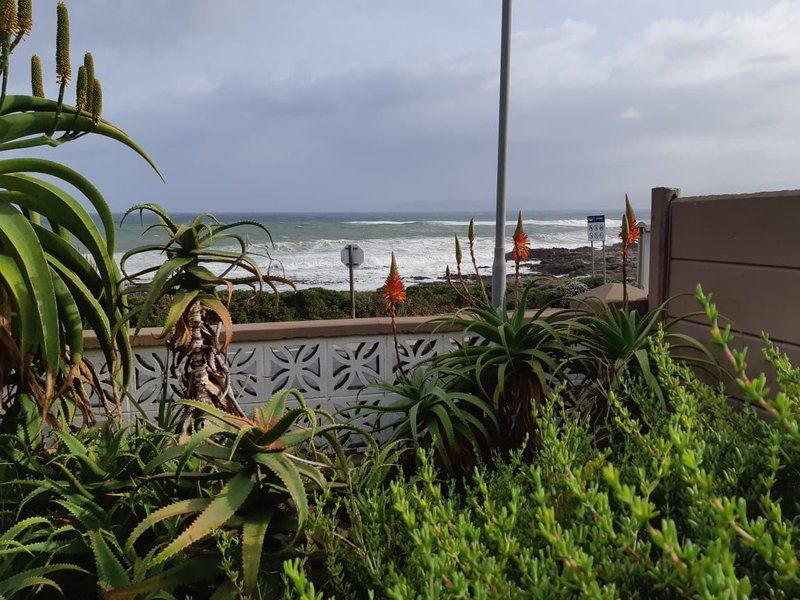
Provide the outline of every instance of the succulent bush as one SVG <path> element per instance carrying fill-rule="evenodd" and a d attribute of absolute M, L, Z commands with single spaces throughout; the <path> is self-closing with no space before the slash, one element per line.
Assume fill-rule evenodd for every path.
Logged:
<path fill-rule="evenodd" d="M 619 597 L 792 598 L 800 592 L 797 566 L 800 549 L 798 522 L 800 374 L 773 345 L 764 354 L 776 371 L 777 395 L 766 397 L 764 378 L 747 379 L 742 368 L 738 381 L 750 400 L 773 415 L 771 422 L 759 418 L 750 406 L 737 411 L 720 389 L 701 383 L 687 366 L 673 357 L 661 331 L 649 339 L 664 402 L 640 375 L 624 373 L 618 390 L 610 394 L 614 432 L 608 444 L 582 413 L 566 410 L 558 390 L 538 406 L 540 449 L 531 460 L 520 450 L 492 468 L 480 467 L 468 487 L 455 489 L 442 486 L 432 462 L 423 456 L 421 469 L 413 478 L 392 482 L 389 494 L 370 490 L 359 493 L 358 501 L 339 504 L 337 512 L 320 513 L 317 523 L 326 545 L 328 576 L 322 591 L 340 597 L 447 597 L 524 598 Z M 722 347 L 729 346 L 728 334 L 714 326 L 713 335 Z M 332 534 L 345 524 L 348 540 Z M 732 360 L 742 366 L 741 355 L 730 350 Z M 632 403 L 639 409 L 636 418 L 628 408 Z"/>
<path fill-rule="evenodd" d="M 249 418 L 236 417 L 201 402 L 185 401 L 206 414 L 203 427 L 187 440 L 179 440 L 174 433 L 154 429 L 151 425 L 119 428 L 113 423 L 69 433 L 60 430 L 35 448 L 23 436 L 8 434 L 0 437 L 0 531 L 5 525 L 7 539 L 0 535 L 0 591 L 4 584 L 3 564 L 12 576 L 29 568 L 39 579 L 25 585 L 58 587 L 70 597 L 90 597 L 98 591 L 106 598 L 144 598 L 173 589 L 206 597 L 216 589 L 221 596 L 238 591 L 258 598 L 267 578 L 280 580 L 281 561 L 264 561 L 264 557 L 286 557 L 295 552 L 308 518 L 309 495 L 328 492 L 329 483 L 322 472 L 330 472 L 340 481 L 350 481 L 344 456 L 336 465 L 316 451 L 314 441 L 322 436 L 335 451 L 338 426 L 329 415 L 308 408 L 299 393 L 286 391 L 277 394 Z"/>

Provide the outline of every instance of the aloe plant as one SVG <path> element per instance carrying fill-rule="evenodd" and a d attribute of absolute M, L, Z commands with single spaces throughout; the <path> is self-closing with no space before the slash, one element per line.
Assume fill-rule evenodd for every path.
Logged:
<path fill-rule="evenodd" d="M 490 404 L 474 394 L 450 389 L 457 386 L 458 378 L 425 366 L 417 366 L 410 370 L 410 374 L 398 374 L 395 383 L 381 382 L 374 385 L 397 400 L 391 402 L 356 408 L 362 411 L 396 418 L 379 428 L 390 430 L 389 444 L 401 441 L 410 441 L 416 451 L 430 447 L 433 453 L 448 471 L 465 473 L 470 471 L 474 465 L 476 456 L 480 456 L 497 428 L 497 421 Z"/>
<path fill-rule="evenodd" d="M 93 369 L 84 356 L 83 327 L 94 329 L 106 361 L 113 372 L 114 390 L 121 390 L 130 379 L 130 349 L 121 313 L 120 272 L 114 261 L 114 223 L 109 207 L 99 190 L 86 178 L 62 164 L 38 158 L 0 159 L 0 366 L 0 384 L 35 397 L 46 414 L 57 396 L 70 395 L 88 422 L 92 420 L 91 405 L 83 384 L 88 383 L 112 410 Z M 86 87 L 96 96 L 100 90 L 98 82 L 82 80 L 75 107 L 64 104 L 64 91 L 70 80 L 68 15 L 65 4 L 58 3 L 57 58 L 58 101 L 37 96 L 6 95 L 11 54 L 31 29 L 30 1 L 21 0 L 18 5 L 7 1 L 0 12 L 0 33 L 3 85 L 0 100 L 0 152 L 43 146 L 58 146 L 91 133 L 114 139 L 136 151 L 158 172 L 151 158 L 119 128 L 103 119 L 97 107 L 87 112 Z M 97 213 L 102 226 L 98 227 L 80 201 L 57 185 L 41 178 L 42 174 L 74 187 Z M 40 61 L 32 61 L 33 93 L 42 93 Z M 73 239 L 83 247 L 85 255 L 74 246 Z"/>
<path fill-rule="evenodd" d="M 238 529 L 242 534 L 242 584 L 246 593 L 255 594 L 262 555 L 268 547 L 274 552 L 297 539 L 308 518 L 308 487 L 324 490 L 328 485 L 321 470 L 326 464 L 303 457 L 301 452 L 317 435 L 330 436 L 341 427 L 328 416 L 308 408 L 301 394 L 294 390 L 284 390 L 274 395 L 263 407 L 256 410 L 252 419 L 236 416 L 199 401 L 188 400 L 181 403 L 206 414 L 204 426 L 187 441 L 167 449 L 148 468 L 155 469 L 170 461 L 180 461 L 191 454 L 217 466 L 225 484 L 214 497 L 199 497 L 177 501 L 151 513 L 132 531 L 125 545 L 125 556 L 135 564 L 141 561 L 145 569 L 157 568 L 222 529 Z M 195 515 L 194 519 L 175 536 L 164 543 L 149 547 L 145 557 L 137 556 L 136 543 L 147 532 L 162 522 Z M 122 594 L 140 583 L 123 584 L 115 593 Z M 290 399 L 298 406 L 292 408 L 287 406 Z"/>
<path fill-rule="evenodd" d="M 19 521 L 0 535 L 0 598 L 11 598 L 24 593 L 34 592 L 38 594 L 48 588 L 61 593 L 61 588 L 52 576 L 62 574 L 66 571 L 83 572 L 78 566 L 67 563 L 55 563 L 48 560 L 52 554 L 61 544 L 53 539 L 60 531 L 47 519 L 43 517 L 32 517 Z"/>
<path fill-rule="evenodd" d="M 160 298 L 168 295 L 173 301 L 160 336 L 172 354 L 172 370 L 180 384 L 181 396 L 221 409 L 229 413 L 244 416 L 231 390 L 226 351 L 232 339 L 232 320 L 227 306 L 220 298 L 218 288 L 226 287 L 229 301 L 235 285 L 246 285 L 260 290 L 265 284 L 277 292 L 276 283 L 293 284 L 287 279 L 263 273 L 257 263 L 248 253 L 247 240 L 241 235 L 230 231 L 247 226 L 259 228 L 269 236 L 269 230 L 260 222 L 245 220 L 225 224 L 206 214 L 199 215 L 190 224 L 179 224 L 158 204 L 145 204 L 132 207 L 122 217 L 122 224 L 129 214 L 146 212 L 154 214 L 158 222 L 150 226 L 167 232 L 167 241 L 162 244 L 148 244 L 130 250 L 122 256 L 121 265 L 126 281 L 130 284 L 126 293 L 145 295 L 142 303 L 127 314 L 127 318 L 137 317 L 140 324 L 147 318 Z M 129 273 L 125 267 L 131 258 L 140 254 L 154 251 L 162 253 L 166 260 L 160 265 Z M 185 405 L 182 430 L 187 432 L 192 416 L 200 416 L 196 408 Z M 219 243 L 235 244 L 240 249 L 236 252 L 219 249 Z M 217 268 L 221 273 L 215 273 L 211 268 Z M 245 273 L 236 276 L 235 270 Z"/>
<path fill-rule="evenodd" d="M 531 283 L 524 289 L 513 313 L 489 306 L 477 306 L 465 308 L 454 316 L 440 320 L 464 330 L 464 343 L 462 347 L 436 357 L 433 361 L 434 365 L 460 374 L 462 378 L 471 381 L 471 391 L 490 402 L 497 416 L 500 446 L 507 450 L 513 450 L 519 447 L 528 436 L 535 445 L 536 439 L 535 407 L 539 406 L 549 389 L 553 376 L 561 369 L 563 359 L 571 352 L 565 343 L 566 326 L 570 320 L 564 311 L 546 315 L 544 308 L 537 310 L 531 317 L 526 316 L 527 297 L 533 288 Z"/>

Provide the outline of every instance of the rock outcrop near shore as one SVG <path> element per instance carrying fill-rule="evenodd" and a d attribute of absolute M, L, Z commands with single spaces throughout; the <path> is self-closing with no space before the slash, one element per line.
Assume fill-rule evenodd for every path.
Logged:
<path fill-rule="evenodd" d="M 536 263 L 526 263 L 522 266 L 532 273 L 560 276 L 579 277 L 592 275 L 591 248 L 587 246 L 573 249 L 563 248 L 544 248 L 531 250 L 531 258 L 540 262 Z M 607 278 L 615 280 L 622 280 L 622 243 L 606 246 L 606 260 Z M 628 269 L 628 278 L 633 278 L 636 273 L 638 262 L 638 246 L 633 246 L 630 251 Z M 595 266 L 597 275 L 603 275 L 602 251 L 595 247 Z"/>

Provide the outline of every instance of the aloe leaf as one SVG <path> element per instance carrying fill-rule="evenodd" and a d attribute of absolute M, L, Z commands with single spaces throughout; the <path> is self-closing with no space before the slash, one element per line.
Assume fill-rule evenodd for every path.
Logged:
<path fill-rule="evenodd" d="M 242 563 L 244 592 L 252 595 L 256 589 L 265 537 L 273 514 L 270 509 L 261 514 L 247 518 L 242 527 Z"/>
<path fill-rule="evenodd" d="M 141 213 L 146 210 L 151 212 L 158 216 L 164 224 L 173 233 L 178 229 L 178 225 L 174 222 L 167 211 L 159 205 L 154 203 L 144 203 L 135 205 L 128 209 L 123 215 L 120 220 L 120 225 L 122 225 L 127 217 L 131 214 L 138 211 Z"/>
<path fill-rule="evenodd" d="M 40 340 L 38 325 L 37 308 L 29 291 L 24 276 L 14 260 L 10 256 L 0 255 L 0 280 L 4 281 L 13 301 L 20 322 L 19 337 L 19 345 L 23 355 L 33 351 Z"/>
<path fill-rule="evenodd" d="M 254 486 L 254 482 L 249 473 L 240 473 L 236 475 L 210 503 L 194 522 L 153 559 L 154 564 L 158 564 L 167 560 L 193 543 L 209 535 L 224 525 L 236 512 L 246 500 Z"/>
<path fill-rule="evenodd" d="M 91 456 L 89 450 L 72 434 L 65 432 L 55 430 L 52 434 L 62 441 L 71 454 L 83 462 L 97 477 L 104 478 L 108 477 L 109 473 L 100 467 L 97 463 Z"/>
<path fill-rule="evenodd" d="M 262 453 L 253 458 L 259 463 L 267 467 L 276 475 L 286 488 L 294 503 L 298 514 L 298 533 L 303 527 L 308 515 L 308 506 L 307 502 L 306 491 L 301 478 L 296 468 L 287 457 L 280 453 Z"/>
<path fill-rule="evenodd" d="M 102 122 L 95 124 L 92 118 L 67 114 L 63 114 L 55 120 L 55 113 L 43 112 L 30 112 L 28 113 L 17 113 L 0 116 L 0 144 L 29 136 L 45 134 L 51 131 L 67 131 L 95 133 L 122 143 L 141 156 L 159 176 L 163 181 L 163 176 L 155 163 L 149 155 L 121 130 Z"/>
<path fill-rule="evenodd" d="M 59 187 L 27 175 L 0 175 L 0 186 L 19 195 L 5 195 L 6 199 L 20 206 L 34 210 L 44 216 L 52 223 L 56 223 L 65 227 L 83 244 L 92 256 L 105 284 L 108 297 L 113 300 L 115 296 L 115 265 L 103 239 L 94 222 L 81 204 Z"/>
<path fill-rule="evenodd" d="M 211 499 L 201 498 L 182 500 L 169 505 L 158 510 L 152 513 L 142 520 L 131 533 L 125 545 L 125 549 L 126 553 L 133 551 L 134 545 L 138 538 L 148 529 L 160 522 L 173 517 L 201 512 L 207 508 L 211 502 Z"/>
<path fill-rule="evenodd" d="M 68 288 L 57 274 L 53 272 L 53 283 L 57 301 L 59 314 L 64 328 L 66 346 L 69 348 L 71 364 L 78 364 L 82 360 L 84 339 L 83 330 L 83 325 L 80 311 L 75 301 Z"/>
<path fill-rule="evenodd" d="M 52 564 L 45 566 L 34 568 L 20 572 L 0 581 L 0 595 L 6 596 L 10 597 L 25 588 L 43 585 L 46 585 L 54 588 L 60 592 L 60 588 L 50 579 L 43 576 L 59 571 L 68 570 L 85 573 L 86 571 L 74 565 L 68 564 Z"/>
<path fill-rule="evenodd" d="M 175 328 L 178 322 L 182 317 L 198 294 L 198 290 L 190 290 L 186 291 L 182 290 L 177 292 L 172 300 L 168 314 L 165 320 L 163 328 L 158 337 L 163 338 L 167 337 Z"/>
<path fill-rule="evenodd" d="M 76 248 L 62 237 L 41 225 L 31 224 L 46 252 L 52 255 L 77 275 L 86 286 L 97 298 L 103 293 L 103 283 L 96 270 Z"/>
<path fill-rule="evenodd" d="M 139 582 L 106 591 L 104 596 L 109 600 L 134 600 L 150 593 L 166 591 L 207 580 L 216 576 L 219 570 L 219 560 L 214 557 L 196 557 Z"/>
<path fill-rule="evenodd" d="M 32 226 L 19 211 L 0 199 L 0 240 L 3 244 L 5 251 L 13 257 L 21 272 L 36 306 L 36 323 L 42 343 L 43 357 L 47 371 L 52 375 L 59 364 L 60 346 L 57 304 L 52 280 L 45 256 L 39 244 Z"/>
<path fill-rule="evenodd" d="M 106 201 L 98 189 L 85 177 L 79 173 L 57 162 L 36 158 L 16 158 L 0 160 L 0 174 L 23 173 L 39 173 L 49 175 L 64 181 L 78 189 L 89 201 L 97 213 L 102 223 L 106 240 L 106 245 L 108 253 L 113 255 L 115 244 L 115 229 L 113 215 Z"/>
<path fill-rule="evenodd" d="M 144 301 L 141 306 L 142 317 L 136 327 L 135 335 L 141 330 L 145 315 L 149 315 L 152 311 L 154 305 L 157 300 L 164 292 L 165 285 L 173 274 L 174 272 L 191 263 L 193 259 L 187 258 L 177 257 L 168 260 L 160 266 L 149 286 L 149 291 Z"/>
<path fill-rule="evenodd" d="M 122 565 L 109 546 L 102 534 L 99 530 L 93 530 L 88 532 L 90 543 L 95 560 L 95 564 L 97 572 L 98 581 L 106 584 L 112 587 L 119 587 L 127 585 L 130 583 L 126 570 Z"/>
<path fill-rule="evenodd" d="M 106 361 L 110 369 L 115 364 L 116 358 L 114 350 L 115 346 L 111 333 L 110 323 L 103 309 L 90 291 L 79 278 L 64 265 L 54 257 L 50 256 L 46 258 L 49 263 L 58 274 L 72 295 L 83 316 L 96 334 Z"/>

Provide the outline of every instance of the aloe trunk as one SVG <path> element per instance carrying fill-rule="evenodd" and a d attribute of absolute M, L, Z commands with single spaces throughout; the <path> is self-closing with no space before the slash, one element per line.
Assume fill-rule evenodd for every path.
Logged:
<path fill-rule="evenodd" d="M 536 420 L 534 412 L 534 405 L 538 406 L 545 393 L 533 373 L 525 372 L 518 372 L 511 376 L 505 391 L 500 400 L 501 404 L 499 408 L 499 422 L 501 437 L 501 444 L 506 450 L 511 451 L 518 449 L 528 436 L 528 448 L 535 447 L 538 440 Z"/>
<path fill-rule="evenodd" d="M 207 309 L 201 302 L 194 301 L 186 312 L 186 328 L 177 328 L 175 334 L 169 340 L 170 349 L 174 352 L 173 373 L 180 383 L 181 393 L 185 399 L 192 399 L 217 408 L 234 415 L 245 416 L 233 394 L 230 385 L 230 376 L 227 356 L 220 338 L 222 323 L 215 312 Z M 197 411 L 188 408 L 184 417 L 183 430 L 187 429 L 191 418 Z"/>

